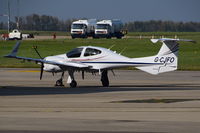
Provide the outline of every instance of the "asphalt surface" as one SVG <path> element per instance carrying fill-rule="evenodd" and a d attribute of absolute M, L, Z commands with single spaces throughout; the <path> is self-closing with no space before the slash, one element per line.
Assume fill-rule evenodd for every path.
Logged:
<path fill-rule="evenodd" d="M 112 132 L 123 133 L 193 133 L 199 133 L 200 129 L 200 71 L 177 71 L 153 76 L 140 71 L 128 71 L 118 70 L 115 72 L 116 76 L 109 72 L 110 83 L 110 87 L 101 87 L 100 76 L 96 75 L 86 74 L 84 80 L 81 79 L 81 73 L 77 73 L 75 77 L 78 84 L 78 88 L 71 88 L 66 83 L 67 73 L 64 81 L 65 87 L 54 87 L 55 81 L 59 78 L 60 74 L 56 74 L 54 77 L 49 73 L 44 73 L 43 79 L 39 81 L 39 69 L 6 69 L 0 68 L 0 133 L 20 133 L 24 132 L 33 133 L 38 133 L 42 132 L 47 133 L 65 133 L 108 133 Z"/>

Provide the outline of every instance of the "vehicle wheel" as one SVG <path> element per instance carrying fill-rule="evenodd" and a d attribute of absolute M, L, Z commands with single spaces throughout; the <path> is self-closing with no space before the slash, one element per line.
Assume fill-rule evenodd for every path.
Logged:
<path fill-rule="evenodd" d="M 111 39 L 111 36 L 108 36 L 105 38 L 110 39 Z"/>
<path fill-rule="evenodd" d="M 62 80 L 57 80 L 55 86 L 64 86 Z"/>
<path fill-rule="evenodd" d="M 109 80 L 107 79 L 103 79 L 102 82 L 103 87 L 108 87 L 109 85 Z"/>
<path fill-rule="evenodd" d="M 86 35 L 82 38 L 87 39 L 89 37 Z"/>
<path fill-rule="evenodd" d="M 117 36 L 117 39 L 122 39 L 122 37 L 121 36 Z"/>
<path fill-rule="evenodd" d="M 75 88 L 77 86 L 77 82 L 74 80 L 72 80 L 71 84 L 70 82 L 70 87 Z"/>

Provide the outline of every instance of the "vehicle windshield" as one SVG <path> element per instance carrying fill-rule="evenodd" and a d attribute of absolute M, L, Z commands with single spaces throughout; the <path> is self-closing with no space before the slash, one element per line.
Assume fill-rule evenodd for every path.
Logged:
<path fill-rule="evenodd" d="M 87 26 L 83 24 L 73 24 L 72 27 L 72 29 L 82 29 Z"/>
<path fill-rule="evenodd" d="M 100 29 L 108 29 L 109 27 L 109 25 L 107 24 L 97 24 L 97 27 L 95 28 Z"/>
<path fill-rule="evenodd" d="M 82 53 L 83 48 L 76 48 L 70 51 L 71 52 L 66 53 L 66 56 L 69 58 L 76 58 L 81 56 L 81 51 Z"/>

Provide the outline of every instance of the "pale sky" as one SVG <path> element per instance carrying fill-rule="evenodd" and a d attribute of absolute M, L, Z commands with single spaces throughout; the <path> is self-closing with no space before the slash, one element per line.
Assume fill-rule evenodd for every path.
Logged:
<path fill-rule="evenodd" d="M 81 18 L 85 18 L 108 19 L 120 19 L 124 22 L 133 21 L 159 20 L 181 21 L 186 22 L 192 21 L 196 22 L 200 22 L 200 0 L 10 0 L 11 16 L 13 21 L 14 16 L 17 16 L 17 1 L 19 1 L 19 15 L 24 16 L 29 15 L 34 13 L 42 15 L 47 15 L 56 16 L 60 19 L 64 20 L 72 18 L 80 19 Z M 7 0 L 0 0 L 0 14 L 7 14 Z M 0 22 L 6 20 L 6 17 L 0 17 Z"/>

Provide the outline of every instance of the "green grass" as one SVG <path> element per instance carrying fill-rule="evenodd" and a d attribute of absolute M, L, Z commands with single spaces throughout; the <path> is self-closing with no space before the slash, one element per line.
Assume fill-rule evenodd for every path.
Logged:
<path fill-rule="evenodd" d="M 153 36 L 153 35 L 158 37 L 162 36 L 169 37 L 173 37 L 178 36 L 176 37 L 185 36 L 189 36 L 187 35 L 192 36 L 199 36 L 200 34 L 199 32 L 128 32 L 128 34 L 126 35 L 131 36 L 141 36 L 139 35 L 146 36 Z"/>
<path fill-rule="evenodd" d="M 149 56 L 153 55 L 157 53 L 161 46 L 160 42 L 159 44 L 154 44 L 148 39 L 137 39 L 131 38 L 129 39 L 74 39 L 70 39 L 48 40 L 42 40 L 22 41 L 22 43 L 19 50 L 19 56 L 23 56 L 27 57 L 38 58 L 38 55 L 37 55 L 32 47 L 33 45 L 37 45 L 40 53 L 43 57 L 51 55 L 53 55 L 65 53 L 73 48 L 80 46 L 85 46 L 89 45 L 94 46 L 98 46 L 108 48 L 112 46 L 112 45 L 116 45 L 111 49 L 118 52 L 119 53 L 125 48 L 126 48 L 122 54 L 122 55 L 130 57 L 138 57 Z M 196 40 L 197 42 L 198 43 L 194 44 L 186 42 L 181 42 L 180 48 L 179 57 L 179 64 L 178 69 L 181 70 L 200 70 L 200 34 L 199 32 L 195 33 L 194 32 L 190 33 L 178 33 L 177 34 L 179 38 L 190 39 Z M 38 67 L 40 66 L 36 64 L 31 62 L 20 63 L 22 62 L 20 60 L 4 58 L 2 56 L 7 54 L 11 51 L 13 46 L 15 45 L 16 41 L 0 41 L 0 67 Z M 144 32 L 146 33 L 141 32 L 143 33 L 130 33 L 131 35 L 135 35 L 139 34 L 149 36 L 151 36 L 153 33 Z M 154 33 L 154 35 L 161 35 L 165 34 L 167 35 L 176 34 L 174 33 L 165 33 L 159 32 L 161 33 Z"/>

